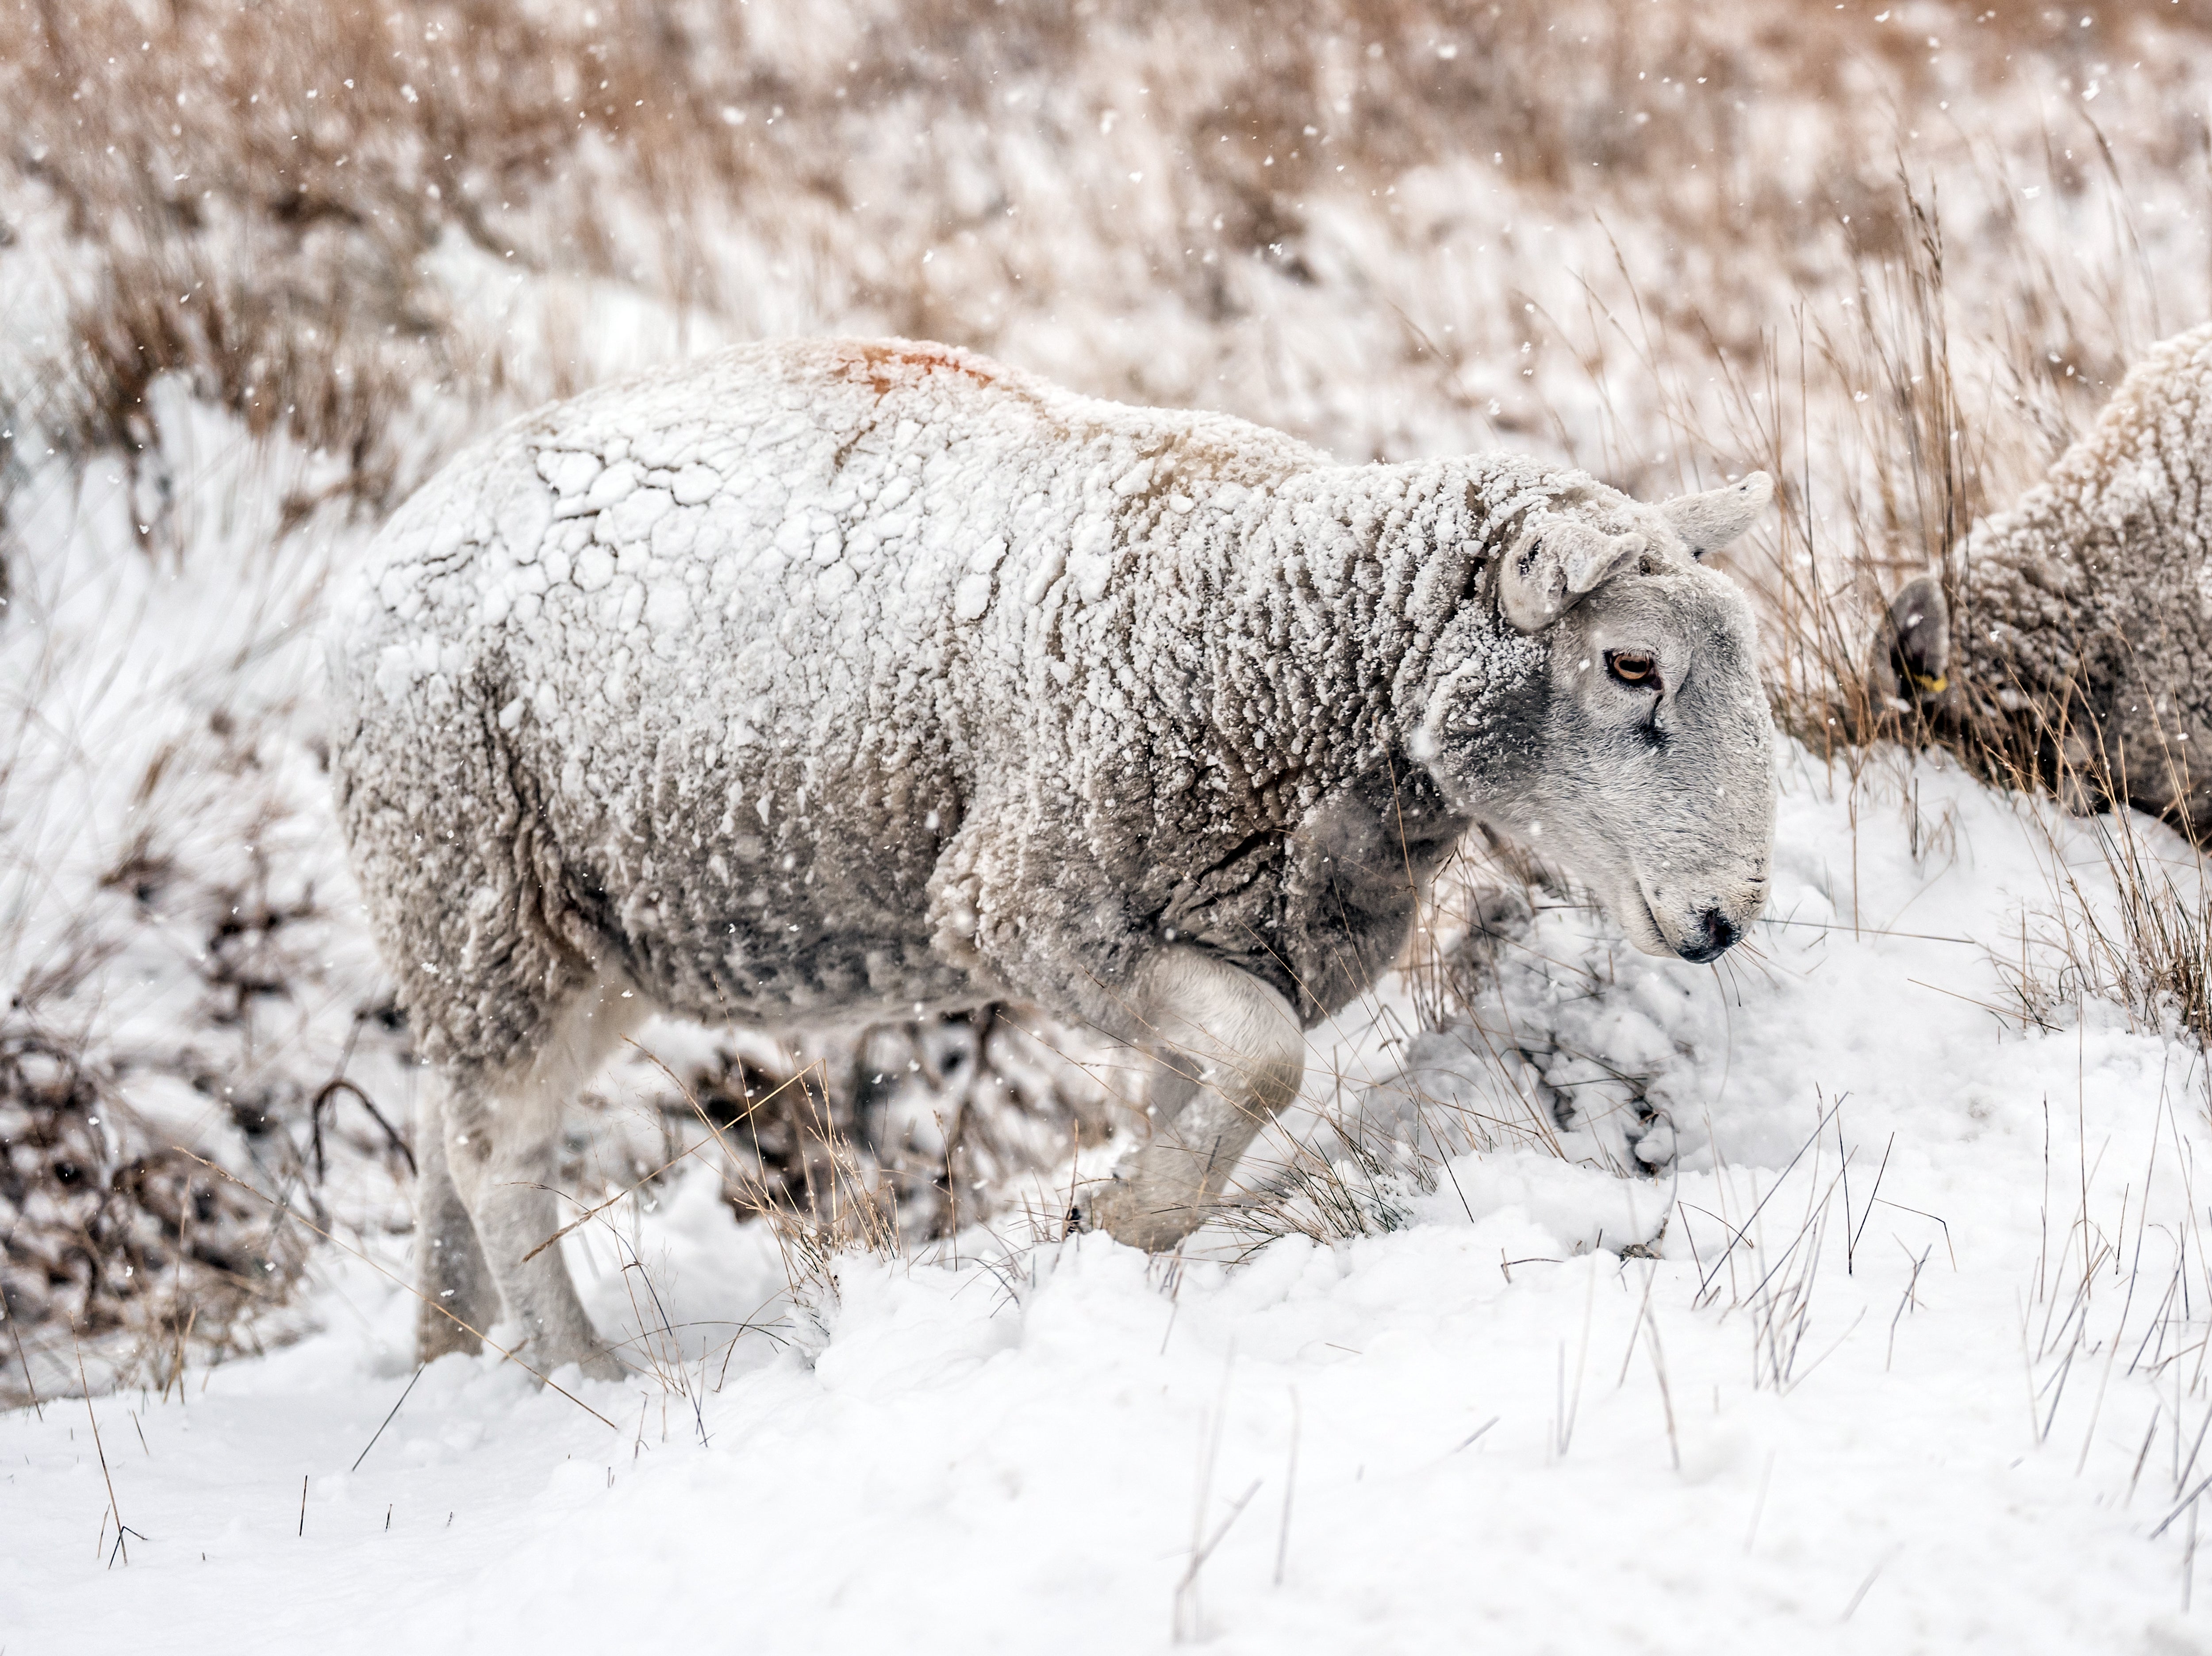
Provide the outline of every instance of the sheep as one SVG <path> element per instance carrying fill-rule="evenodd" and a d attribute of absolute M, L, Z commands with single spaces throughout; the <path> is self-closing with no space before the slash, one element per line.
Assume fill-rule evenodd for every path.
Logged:
<path fill-rule="evenodd" d="M 749 346 L 562 403 L 512 424 L 454 459 L 382 529 L 330 640 L 335 795 L 373 928 L 434 1084 L 418 1120 L 423 1358 L 471 1349 L 503 1307 L 535 1367 L 620 1372 L 586 1320 L 551 1235 L 551 1153 L 564 1102 L 648 1011 L 793 1027 L 849 1026 L 1013 998 L 1089 1024 L 1146 1055 L 1151 1137 L 1077 1199 L 1070 1222 L 1160 1250 L 1203 1222 L 1252 1137 L 1297 1093 L 1306 1030 L 1357 996 L 1399 953 L 1422 888 L 1472 824 L 1518 838 L 1580 871 L 1641 949 L 1703 962 L 1737 941 L 1764 901 L 1775 803 L 1774 755 L 1750 609 L 1729 579 L 1697 561 L 1743 530 L 1770 498 L 1765 475 L 1651 508 L 1571 470 L 1507 455 L 1347 467 L 1286 436 L 1224 416 L 1128 407 L 1076 396 L 969 353 L 904 341 Z"/>
<path fill-rule="evenodd" d="M 2048 782 L 2076 810 L 2118 801 L 2166 816 L 2196 837 L 2212 830 L 2212 500 L 2204 491 L 2212 461 L 2212 324 L 2166 340 L 2130 372 L 2093 425 L 2011 508 L 1978 523 L 1945 571 L 1910 580 L 1891 603 L 1875 634 L 1867 676 L 1879 701 L 1923 717 L 1937 737 L 2001 767 Z"/>

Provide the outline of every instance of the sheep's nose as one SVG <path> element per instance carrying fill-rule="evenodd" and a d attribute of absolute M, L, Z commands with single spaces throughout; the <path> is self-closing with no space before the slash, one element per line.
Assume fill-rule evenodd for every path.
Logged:
<path fill-rule="evenodd" d="M 1705 909 L 1697 919 L 1697 925 L 1677 946 L 1677 953 L 1687 961 L 1701 964 L 1715 959 L 1741 939 L 1741 929 L 1719 907 Z"/>

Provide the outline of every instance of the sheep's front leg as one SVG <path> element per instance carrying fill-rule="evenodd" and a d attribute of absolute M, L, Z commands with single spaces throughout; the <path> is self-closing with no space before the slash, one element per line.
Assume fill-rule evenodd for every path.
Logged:
<path fill-rule="evenodd" d="M 421 1089 L 416 1111 L 417 1277 L 421 1301 L 417 1308 L 417 1360 L 427 1362 L 454 1351 L 473 1356 L 481 1350 L 480 1333 L 499 1317 L 500 1297 L 478 1241 L 474 1223 L 449 1171 L 446 1150 L 442 1087 L 433 1083 Z"/>
<path fill-rule="evenodd" d="M 1304 1062 L 1304 1033 L 1285 997 L 1261 980 L 1194 948 L 1175 948 L 1152 957 L 1139 975 L 1133 1010 L 1138 1040 L 1155 1059 L 1149 1093 L 1151 1140 L 1121 1160 L 1109 1184 L 1092 1190 L 1079 1217 L 1086 1225 L 1152 1252 L 1173 1247 L 1209 1217 L 1238 1162 L 1258 1132 L 1297 1096 Z"/>

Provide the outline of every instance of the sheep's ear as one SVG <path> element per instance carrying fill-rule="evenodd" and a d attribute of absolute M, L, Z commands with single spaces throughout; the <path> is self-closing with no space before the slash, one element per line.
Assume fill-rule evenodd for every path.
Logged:
<path fill-rule="evenodd" d="M 1875 635 L 1868 664 L 1869 678 L 1878 694 L 1911 703 L 1930 701 L 1949 689 L 1948 659 L 1950 640 L 1948 605 L 1936 579 L 1924 574 L 1908 582 L 1892 600 Z"/>
<path fill-rule="evenodd" d="M 1679 497 L 1665 503 L 1659 508 L 1696 559 L 1728 544 L 1745 531 L 1766 508 L 1773 495 L 1771 476 L 1759 470 L 1728 487 Z"/>
<path fill-rule="evenodd" d="M 1507 622 L 1522 633 L 1536 633 L 1618 570 L 1622 564 L 1647 549 L 1646 537 L 1634 533 L 1611 537 L 1583 523 L 1556 520 L 1531 531 L 1499 568 L 1498 607 Z"/>

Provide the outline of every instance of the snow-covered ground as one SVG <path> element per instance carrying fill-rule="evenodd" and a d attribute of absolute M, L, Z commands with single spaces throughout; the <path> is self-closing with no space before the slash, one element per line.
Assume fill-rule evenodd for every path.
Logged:
<path fill-rule="evenodd" d="M 2115 1004 L 2080 902 L 2118 937 L 2106 823 L 1993 793 L 1936 759 L 1790 760 L 1768 919 L 1715 969 L 1643 958 L 1584 908 L 1509 881 L 1480 894 L 1492 936 L 1450 945 L 1316 1035 L 1307 1101 L 1273 1139 L 1310 1192 L 1164 1261 L 1001 1217 L 922 1256 L 849 1255 L 796 1298 L 771 1234 L 733 1218 L 711 1149 L 565 1243 L 601 1329 L 629 1336 L 639 1379 L 544 1390 L 493 1356 L 413 1368 L 408 1192 L 396 1156 L 349 1095 L 328 1122 L 329 1181 L 310 1176 L 310 1099 L 342 1077 L 405 1125 L 414 1071 L 330 822 L 313 664 L 322 588 L 429 465 L 502 411 L 729 339 L 899 331 L 978 347 L 1085 391 L 1236 411 L 1358 459 L 1512 444 L 1656 495 L 1762 463 L 1791 484 L 1742 557 L 1789 683 L 1826 682 L 1808 634 L 1863 639 L 1864 605 L 2040 471 L 2146 344 L 2206 312 L 2203 34 L 2157 5 L 2030 15 L 1921 1 L 1858 7 L 1323 8 L 1301 29 L 1246 7 L 1026 9 L 995 44 L 964 3 L 496 6 L 378 14 L 293 5 L 60 9 L 0 55 L 14 143 L 0 168 L 0 1150 L 31 1172 L 0 1204 L 0 1386 L 35 1379 L 41 1404 L 0 1415 L 0 1656 L 97 1649 L 1088 1649 L 2212 1652 L 2212 1610 L 2191 1604 L 2212 1472 L 2212 1199 L 2193 1195 L 2212 1095 L 2199 1046 Z M 46 1176 L 78 1149 L 103 1179 L 222 1198 L 220 1260 L 199 1278 L 118 1283 L 122 1246 L 87 1267 L 56 1207 L 99 1208 L 110 1185 Z M 644 1063 L 617 1073 L 584 1135 L 671 1131 Z M 343 1240 L 325 1246 L 184 1157 L 204 1156 Z M 2200 876 L 2185 846 L 2140 822 L 2121 832 L 2165 860 L 2187 907 Z M 23 1125 L 77 1065 L 65 1152 Z M 306 1287 L 254 1317 L 255 1249 Z M 586 1152 L 587 1201 L 646 1170 Z M 586 70 L 643 115 L 568 107 Z M 1833 615 L 1776 626 L 1812 574 Z M 664 1027 L 653 1041 L 684 1068 L 704 1036 Z M 1922 472 L 1955 443 L 1965 482 Z"/>
<path fill-rule="evenodd" d="M 1498 945 L 1497 1019 L 1563 1089 L 1584 1073 L 1625 1075 L 1676 1142 L 1652 1177 L 1604 1170 L 1605 1128 L 1461 1153 L 1425 1182 L 1400 1175 L 1401 1228 L 1325 1246 L 1293 1234 L 1248 1254 L 1226 1240 L 1171 1265 L 1111 1242 L 968 1236 L 930 1259 L 844 1258 L 836 1289 L 796 1315 L 767 1233 L 736 1225 L 704 1168 L 570 1238 L 571 1260 L 603 1329 L 681 1333 L 690 1367 L 545 1391 L 493 1356 L 412 1369 L 403 1240 L 321 1254 L 311 1302 L 322 1331 L 264 1358 L 191 1370 L 180 1391 L 56 1399 L 0 1420 L 0 1641 L 15 1656 L 145 1639 L 173 1651 L 715 1648 L 1138 1651 L 1199 1641 L 1223 1650 L 2212 1651 L 2212 1611 L 2191 1606 L 2211 1404 L 2203 1382 L 2212 1301 L 2196 1160 L 2209 1149 L 2203 1055 L 2093 998 L 2014 1016 L 2021 969 L 2048 984 L 2054 858 L 2102 901 L 2101 828 L 1989 792 L 1951 767 L 1880 758 L 1853 782 L 1798 751 L 1786 767 L 1774 901 L 1749 952 L 1702 969 L 1627 952 L 1586 910 L 1543 905 Z M 1454 1106 L 1511 1115 L 1507 1077 L 1432 1035 L 1412 1048 L 1430 1128 L 1450 1141 Z M 1407 1089 L 1380 1035 L 1399 986 L 1314 1066 L 1370 1075 L 1380 1114 Z"/>

